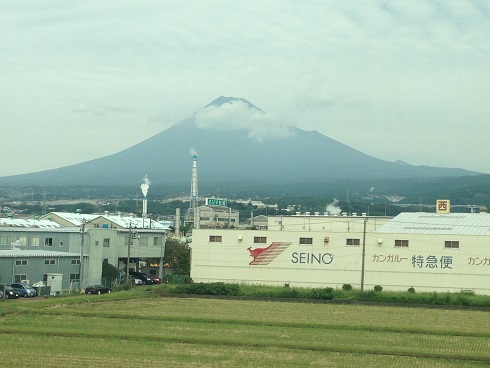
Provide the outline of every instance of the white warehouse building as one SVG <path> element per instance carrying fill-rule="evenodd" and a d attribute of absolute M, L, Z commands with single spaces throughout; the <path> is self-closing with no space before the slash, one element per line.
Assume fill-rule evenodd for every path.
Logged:
<path fill-rule="evenodd" d="M 376 284 L 387 290 L 405 291 L 412 287 L 417 291 L 457 292 L 470 290 L 478 294 L 490 294 L 490 216 L 486 213 L 403 213 L 393 218 L 358 216 L 337 216 L 305 215 L 268 217 L 268 230 L 195 229 L 193 233 L 191 264 L 191 277 L 194 282 L 220 282 L 306 287 L 329 287 L 340 288 L 344 284 L 350 284 L 355 288 L 371 291 Z"/>

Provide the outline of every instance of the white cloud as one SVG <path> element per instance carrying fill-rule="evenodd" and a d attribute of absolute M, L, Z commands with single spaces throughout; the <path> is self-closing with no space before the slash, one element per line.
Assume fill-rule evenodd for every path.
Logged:
<path fill-rule="evenodd" d="M 283 138 L 292 135 L 290 127 L 281 123 L 274 117 L 262 111 L 250 106 L 244 101 L 233 100 L 219 106 L 212 105 L 198 111 L 195 115 L 196 124 L 198 128 L 207 129 L 232 130 L 246 130 L 248 136 L 260 142 L 273 138 Z"/>

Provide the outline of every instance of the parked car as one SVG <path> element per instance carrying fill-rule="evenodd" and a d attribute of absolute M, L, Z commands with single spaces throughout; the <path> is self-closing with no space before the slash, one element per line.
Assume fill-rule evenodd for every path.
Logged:
<path fill-rule="evenodd" d="M 139 272 L 131 271 L 129 272 L 130 276 L 133 276 L 143 281 L 143 283 L 147 285 L 152 284 L 154 283 L 153 278 L 142 272 Z"/>
<path fill-rule="evenodd" d="M 19 292 L 14 289 L 10 286 L 6 286 L 5 291 L 5 297 L 9 299 L 15 299 L 19 298 L 20 294 Z"/>
<path fill-rule="evenodd" d="M 92 285 L 85 288 L 85 294 L 98 294 L 98 295 L 107 293 L 111 293 L 111 288 L 103 286 L 104 285 Z"/>
<path fill-rule="evenodd" d="M 145 283 L 139 278 L 134 275 L 129 275 L 129 279 L 132 285 L 136 285 L 136 286 L 140 285 L 144 285 Z"/>
<path fill-rule="evenodd" d="M 10 285 L 13 289 L 19 292 L 19 296 L 24 297 L 33 297 L 37 296 L 37 291 L 31 285 L 24 283 L 14 283 Z"/>

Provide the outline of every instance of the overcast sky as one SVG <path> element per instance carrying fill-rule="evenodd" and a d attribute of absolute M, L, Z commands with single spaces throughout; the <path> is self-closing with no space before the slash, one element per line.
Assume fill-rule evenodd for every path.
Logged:
<path fill-rule="evenodd" d="M 215 0 L 159 1 L 48 1 L 0 0 L 0 91 L 1 155 L 0 176 L 24 173 L 60 167 L 116 153 L 161 131 L 189 116 L 221 95 L 244 98 L 263 110 L 276 121 L 321 133 L 370 155 L 390 161 L 402 160 L 411 164 L 463 168 L 490 173 L 490 1 L 435 1 L 416 0 L 364 1 L 313 0 L 305 1 L 221 1 Z"/>

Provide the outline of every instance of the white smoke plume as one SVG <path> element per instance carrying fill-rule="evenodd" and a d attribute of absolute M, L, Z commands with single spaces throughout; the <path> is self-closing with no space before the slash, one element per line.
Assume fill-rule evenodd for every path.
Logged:
<path fill-rule="evenodd" d="M 143 182 L 140 187 L 143 195 L 146 199 L 148 192 L 149 188 L 151 184 L 150 180 L 148 178 L 146 174 L 144 178 L 143 177 Z"/>
<path fill-rule="evenodd" d="M 339 201 L 336 199 L 334 199 L 332 203 L 331 203 L 326 206 L 326 210 L 327 214 L 332 215 L 340 215 L 342 212 L 341 208 L 339 207 L 338 206 Z"/>
<path fill-rule="evenodd" d="M 261 142 L 267 139 L 274 138 L 282 138 L 290 136 L 293 134 L 290 127 L 281 123 L 275 118 L 255 108 L 252 108 L 243 101 L 231 101 L 220 106 L 210 106 L 198 112 L 195 117 L 198 128 L 207 129 L 232 130 L 246 130 L 249 137 Z"/>

